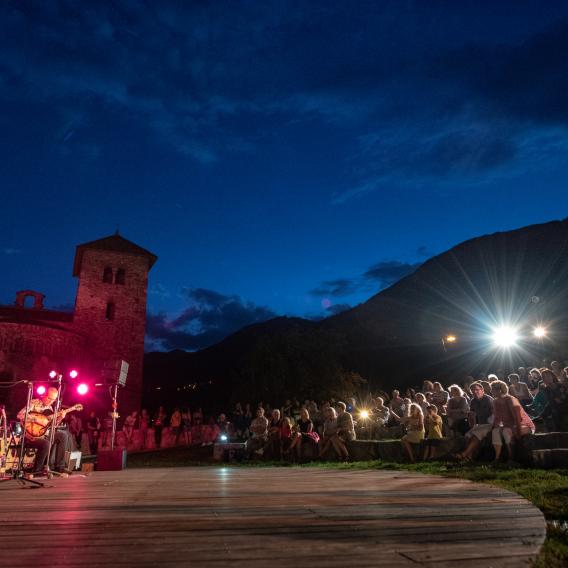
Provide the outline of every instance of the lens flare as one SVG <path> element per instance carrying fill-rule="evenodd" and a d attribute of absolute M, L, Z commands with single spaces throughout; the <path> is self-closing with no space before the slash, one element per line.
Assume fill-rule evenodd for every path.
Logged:
<path fill-rule="evenodd" d="M 369 417 L 369 411 L 367 410 L 361 410 L 360 414 L 360 418 L 363 419 L 368 419 Z"/>
<path fill-rule="evenodd" d="M 539 326 L 535 328 L 534 328 L 533 332 L 534 336 L 538 338 L 542 338 L 546 336 L 547 335 L 547 331 L 544 327 L 540 326 Z"/>
<path fill-rule="evenodd" d="M 493 340 L 496 346 L 505 348 L 512 347 L 516 345 L 519 338 L 517 330 L 515 328 L 508 326 L 503 326 L 493 330 Z"/>

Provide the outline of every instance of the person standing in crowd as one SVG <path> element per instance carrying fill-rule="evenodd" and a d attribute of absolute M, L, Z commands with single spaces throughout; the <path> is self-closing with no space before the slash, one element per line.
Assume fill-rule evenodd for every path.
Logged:
<path fill-rule="evenodd" d="M 560 363 L 557 361 L 552 361 L 550 365 L 550 369 L 555 376 L 558 381 L 559 382 L 563 382 L 564 379 L 563 370 Z"/>
<path fill-rule="evenodd" d="M 438 415 L 436 406 L 432 404 L 427 407 L 425 424 L 425 428 L 427 431 L 427 437 L 425 447 L 424 460 L 435 459 L 436 455 L 437 449 L 443 436 L 442 431 L 442 418 Z"/>
<path fill-rule="evenodd" d="M 77 449 L 81 450 L 82 442 L 83 428 L 81 415 L 77 413 L 70 413 L 68 422 L 70 435 L 72 435 Z"/>
<path fill-rule="evenodd" d="M 180 409 L 176 407 L 170 418 L 170 426 L 172 434 L 175 436 L 175 445 L 178 444 L 181 431 L 182 417 Z"/>
<path fill-rule="evenodd" d="M 138 417 L 138 412 L 134 409 L 126 418 L 123 425 L 123 431 L 125 438 L 126 447 L 128 448 L 132 442 L 133 433 L 137 425 Z"/>
<path fill-rule="evenodd" d="M 184 436 L 185 443 L 188 447 L 191 443 L 191 414 L 190 409 L 186 407 L 182 409 L 181 418 L 181 423 L 182 421 L 181 429 Z"/>
<path fill-rule="evenodd" d="M 89 417 L 87 421 L 87 431 L 89 442 L 90 450 L 91 454 L 96 454 L 98 450 L 99 438 L 100 438 L 101 424 L 100 420 L 97 416 L 94 410 L 89 413 Z"/>
<path fill-rule="evenodd" d="M 150 423 L 151 421 L 147 409 L 142 409 L 141 412 L 139 422 L 139 427 L 141 443 L 141 448 L 143 451 L 146 447 L 147 439 L 147 433 L 150 427 Z"/>
<path fill-rule="evenodd" d="M 164 407 L 160 406 L 156 413 L 154 414 L 153 423 L 155 443 L 156 448 L 161 448 L 163 430 L 167 416 Z"/>

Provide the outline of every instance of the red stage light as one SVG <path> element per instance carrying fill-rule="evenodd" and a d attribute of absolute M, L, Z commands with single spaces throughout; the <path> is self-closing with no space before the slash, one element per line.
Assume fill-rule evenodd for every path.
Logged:
<path fill-rule="evenodd" d="M 41 396 L 43 396 L 46 392 L 46 387 L 43 385 L 39 385 L 36 390 L 36 393 Z"/>
<path fill-rule="evenodd" d="M 85 395 L 88 391 L 88 385 L 84 383 L 82 383 L 78 385 L 77 389 L 77 393 L 81 395 Z"/>
<path fill-rule="evenodd" d="M 78 377 L 78 373 L 79 374 L 77 370 L 74 369 L 69 372 L 69 374 L 70 378 L 74 379 Z"/>
<path fill-rule="evenodd" d="M 49 373 L 49 377 L 53 379 L 56 378 L 57 374 L 58 373 L 54 370 L 53 370 Z"/>

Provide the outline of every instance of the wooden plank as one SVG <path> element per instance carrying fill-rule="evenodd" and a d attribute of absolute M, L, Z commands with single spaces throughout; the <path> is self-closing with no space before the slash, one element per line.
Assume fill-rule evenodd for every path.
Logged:
<path fill-rule="evenodd" d="M 287 566 L 301 562 L 344 567 L 346 558 L 354 566 L 409 566 L 459 563 L 463 567 L 472 564 L 510 567 L 534 557 L 545 536 L 545 524 L 542 514 L 525 500 L 505 490 L 473 484 L 467 481 L 395 472 L 302 469 L 294 468 L 253 469 L 243 468 L 172 468 L 106 472 L 49 481 L 51 488 L 21 491 L 16 484 L 0 485 L 0 499 L 3 523 L 0 545 L 15 566 L 154 566 L 218 566 L 230 562 L 232 566 Z M 21 534 L 34 535 L 33 540 L 21 546 Z M 41 552 L 53 548 L 48 558 Z"/>

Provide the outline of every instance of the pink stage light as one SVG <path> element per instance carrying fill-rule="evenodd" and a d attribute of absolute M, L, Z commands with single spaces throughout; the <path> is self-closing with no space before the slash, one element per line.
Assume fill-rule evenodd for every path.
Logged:
<path fill-rule="evenodd" d="M 58 373 L 54 370 L 53 370 L 49 373 L 49 377 L 53 379 L 56 378 L 57 374 Z"/>
<path fill-rule="evenodd" d="M 83 395 L 87 394 L 88 390 L 88 385 L 84 383 L 82 383 L 78 385 L 77 389 L 77 393 L 81 395 Z"/>
<path fill-rule="evenodd" d="M 46 392 L 46 387 L 43 385 L 39 385 L 36 390 L 36 393 L 41 396 L 43 396 Z"/>
<path fill-rule="evenodd" d="M 73 379 L 77 378 L 79 374 L 77 370 L 74 369 L 69 372 L 69 375 L 72 380 Z"/>

